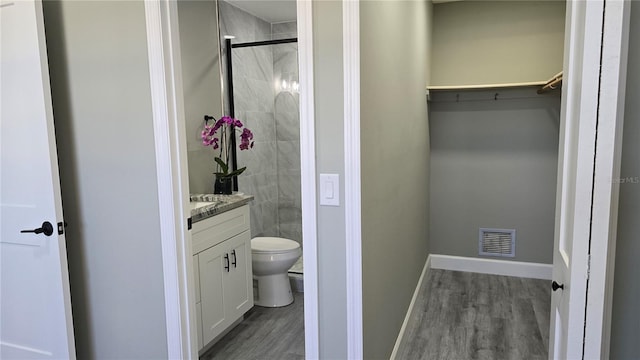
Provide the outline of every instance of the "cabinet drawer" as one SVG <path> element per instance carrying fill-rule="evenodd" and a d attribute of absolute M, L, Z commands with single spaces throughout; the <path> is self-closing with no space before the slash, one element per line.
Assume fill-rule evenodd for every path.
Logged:
<path fill-rule="evenodd" d="M 245 231 L 249 230 L 250 226 L 249 219 L 249 205 L 243 206 L 200 221 L 193 224 L 192 233 L 192 247 L 193 255 L 203 251 Z"/>

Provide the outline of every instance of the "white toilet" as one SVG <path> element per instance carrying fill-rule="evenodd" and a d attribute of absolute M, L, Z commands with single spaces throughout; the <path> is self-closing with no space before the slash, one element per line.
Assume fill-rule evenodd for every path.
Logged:
<path fill-rule="evenodd" d="M 251 240 L 254 287 L 254 301 L 255 305 L 266 307 L 279 307 L 291 304 L 293 300 L 290 283 L 288 276 L 288 271 L 301 255 L 301 251 L 300 244 L 295 241 L 287 239 L 275 237 L 256 237 Z"/>

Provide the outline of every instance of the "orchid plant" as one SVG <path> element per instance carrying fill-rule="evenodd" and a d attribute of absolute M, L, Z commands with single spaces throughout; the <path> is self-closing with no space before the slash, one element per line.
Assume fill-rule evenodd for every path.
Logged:
<path fill-rule="evenodd" d="M 232 132 L 234 129 L 240 133 L 240 141 L 239 150 L 247 150 L 254 147 L 253 133 L 243 125 L 241 121 L 228 116 L 223 116 L 212 125 L 206 124 L 202 132 L 202 142 L 204 146 L 210 146 L 215 150 L 219 150 L 219 155 L 214 158 L 218 166 L 218 171 L 214 173 L 217 178 L 230 178 L 241 174 L 246 170 L 246 166 L 229 172 L 229 163 L 232 143 L 229 136 L 233 136 Z"/>

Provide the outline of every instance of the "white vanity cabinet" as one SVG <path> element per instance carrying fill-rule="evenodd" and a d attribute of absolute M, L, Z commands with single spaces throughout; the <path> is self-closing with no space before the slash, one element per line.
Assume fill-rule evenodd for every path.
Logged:
<path fill-rule="evenodd" d="M 193 224 L 192 235 L 194 258 L 194 265 L 196 288 L 196 308 L 198 319 L 198 348 L 201 349 L 239 319 L 253 306 L 253 296 L 250 235 L 249 226 L 249 210 L 248 205 L 240 207 L 200 221 Z"/>

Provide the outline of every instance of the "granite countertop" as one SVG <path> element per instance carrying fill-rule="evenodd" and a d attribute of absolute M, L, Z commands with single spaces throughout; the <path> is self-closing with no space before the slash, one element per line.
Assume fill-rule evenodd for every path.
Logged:
<path fill-rule="evenodd" d="M 246 204 L 255 197 L 241 193 L 234 193 L 230 195 L 208 194 L 191 194 L 190 199 L 190 203 L 192 207 L 191 212 L 192 223 L 194 223 L 242 206 Z"/>

